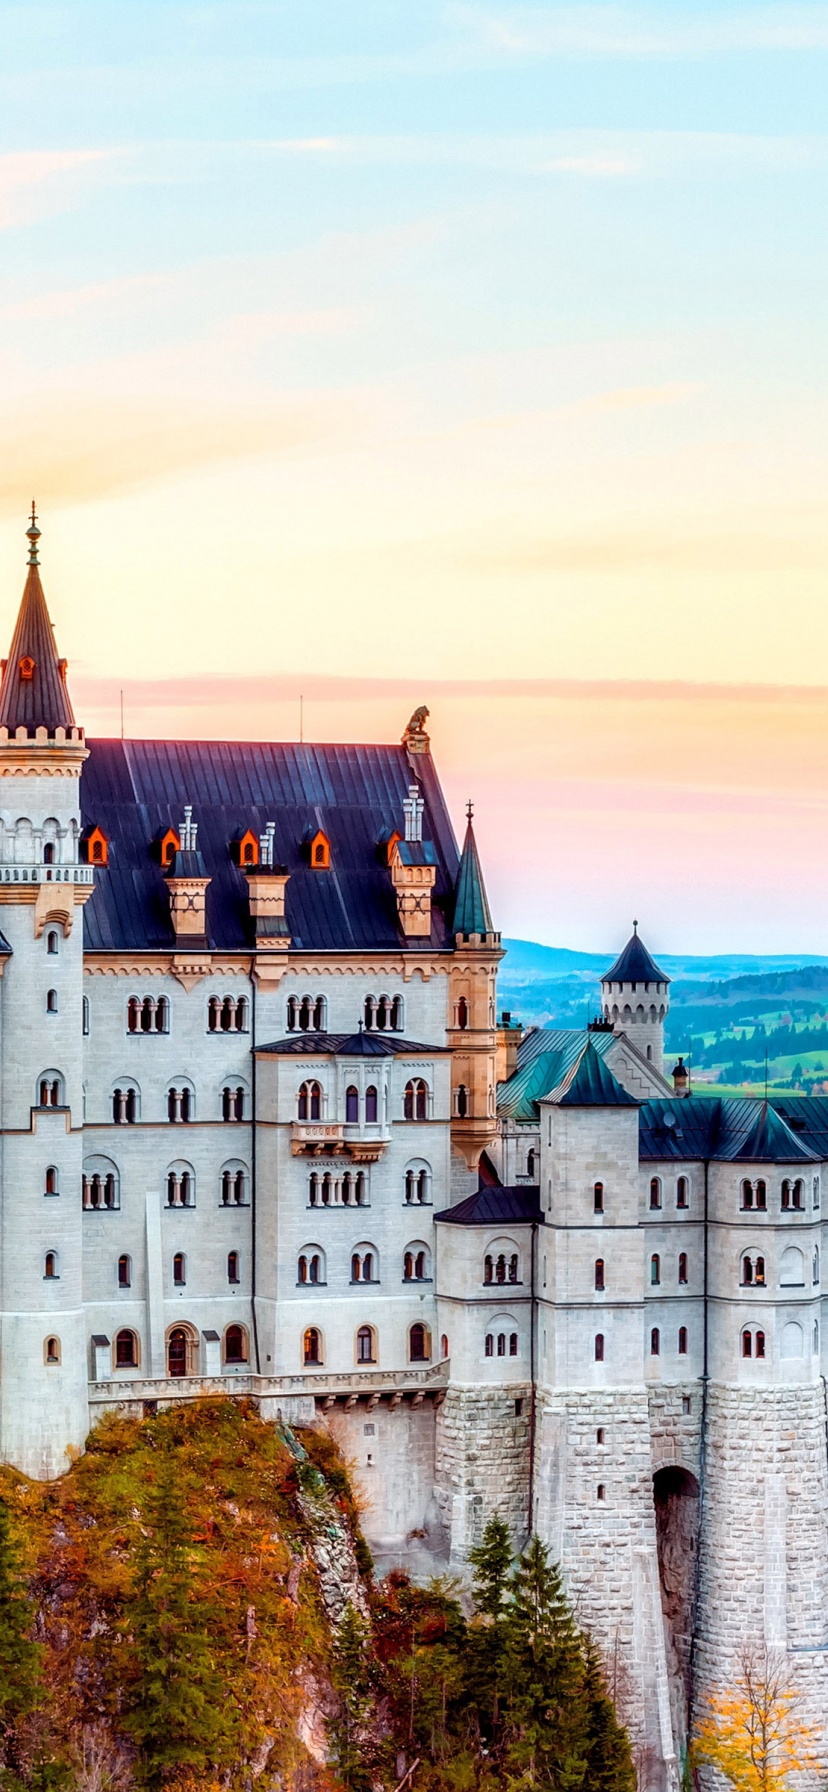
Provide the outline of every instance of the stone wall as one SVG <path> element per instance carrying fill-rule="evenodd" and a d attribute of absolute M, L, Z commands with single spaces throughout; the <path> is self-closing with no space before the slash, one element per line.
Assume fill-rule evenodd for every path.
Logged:
<path fill-rule="evenodd" d="M 531 1408 L 529 1383 L 520 1382 L 501 1389 L 451 1385 L 437 1415 L 435 1450 L 435 1502 L 438 1516 L 450 1538 L 451 1559 L 462 1564 L 471 1548 L 480 1541 L 487 1519 L 497 1512 L 509 1525 L 515 1547 L 522 1547 L 527 1537 Z"/>

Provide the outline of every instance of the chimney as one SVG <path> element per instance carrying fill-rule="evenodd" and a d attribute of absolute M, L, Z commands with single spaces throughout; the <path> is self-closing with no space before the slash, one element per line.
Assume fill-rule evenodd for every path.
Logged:
<path fill-rule="evenodd" d="M 675 1096 L 682 1098 L 687 1096 L 689 1092 L 689 1074 L 682 1057 L 680 1055 L 672 1071 L 672 1077 Z"/>

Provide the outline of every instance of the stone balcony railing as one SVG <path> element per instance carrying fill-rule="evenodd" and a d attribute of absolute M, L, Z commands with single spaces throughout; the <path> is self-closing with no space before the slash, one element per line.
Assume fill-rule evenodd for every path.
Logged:
<path fill-rule="evenodd" d="M 293 1156 L 346 1156 L 357 1162 L 373 1162 L 379 1159 L 389 1142 L 390 1134 L 378 1125 L 362 1127 L 347 1124 L 317 1121 L 294 1121 L 291 1127 L 291 1151 Z"/>
<path fill-rule="evenodd" d="M 256 1399 L 265 1415 L 274 1417 L 282 1401 L 287 1403 L 285 1416 L 296 1415 L 298 1402 L 303 1402 L 307 1417 L 312 1417 L 318 1402 L 328 1409 L 339 1402 L 352 1405 L 362 1398 L 374 1407 L 382 1398 L 397 1406 L 405 1399 L 419 1406 L 426 1397 L 442 1399 L 448 1382 L 449 1365 L 446 1361 L 395 1370 L 369 1367 L 334 1373 L 322 1367 L 284 1376 L 258 1375 L 249 1371 L 228 1370 L 225 1374 L 151 1377 L 128 1373 L 90 1382 L 87 1394 L 92 1412 L 121 1407 L 162 1406 L 200 1398 L 231 1395 Z"/>
<path fill-rule="evenodd" d="M 0 883 L 26 883 L 31 884 L 62 883 L 91 886 L 94 880 L 94 867 L 89 863 L 68 864 L 0 865 Z"/>

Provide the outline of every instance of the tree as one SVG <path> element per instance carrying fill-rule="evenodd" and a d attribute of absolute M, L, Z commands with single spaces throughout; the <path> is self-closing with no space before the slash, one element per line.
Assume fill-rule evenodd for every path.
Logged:
<path fill-rule="evenodd" d="M 343 1785 L 355 1792 L 367 1792 L 373 1778 L 365 1755 L 363 1731 L 371 1706 L 371 1685 L 368 1665 L 372 1646 L 369 1627 L 349 1600 L 335 1635 L 332 1652 L 332 1680 L 339 1697 L 339 1712 L 330 1727 L 337 1770 Z"/>
<path fill-rule="evenodd" d="M 211 1636 L 221 1629 L 221 1614 L 200 1570 L 194 1540 L 186 1518 L 187 1486 L 177 1484 L 172 1452 L 162 1453 L 155 1484 L 146 1499 L 133 1596 L 126 1601 L 124 1623 L 131 1664 L 128 1713 L 124 1725 L 140 1749 L 144 1783 L 154 1791 L 176 1778 L 180 1770 L 191 1768 L 202 1772 L 230 1757 L 235 1727 L 235 1708 L 227 1696 L 227 1663 L 215 1660 Z"/>
<path fill-rule="evenodd" d="M 468 1631 L 466 1673 L 468 1689 L 478 1714 L 478 1727 L 490 1748 L 495 1747 L 498 1737 L 506 1635 L 504 1609 L 513 1557 L 509 1528 L 498 1514 L 488 1521 L 480 1544 L 470 1551 L 469 1561 L 473 1571 L 473 1595 L 478 1617 Z"/>
<path fill-rule="evenodd" d="M 473 1596 L 476 1610 L 493 1621 L 501 1618 L 513 1559 L 509 1530 L 504 1520 L 497 1513 L 487 1522 L 481 1542 L 469 1552 L 469 1560 L 473 1573 Z"/>
<path fill-rule="evenodd" d="M 794 1775 L 823 1766 L 813 1749 L 819 1734 L 800 1717 L 801 1704 L 798 1692 L 788 1679 L 785 1654 L 762 1647 L 743 1650 L 739 1672 L 732 1691 L 712 1696 L 692 1747 L 693 1762 L 714 1766 L 737 1792 L 788 1792 Z"/>
<path fill-rule="evenodd" d="M 583 1645 L 585 1668 L 585 1687 L 588 1704 L 587 1733 L 587 1769 L 584 1783 L 590 1792 L 635 1792 L 636 1775 L 627 1734 L 619 1723 L 606 1686 L 598 1654 L 592 1642 L 585 1638 Z"/>
<path fill-rule="evenodd" d="M 18 1722 L 36 1708 L 42 1699 L 41 1668 L 42 1650 L 31 1638 L 35 1610 L 26 1590 L 7 1506 L 0 1500 L 0 1729 L 3 1765 L 18 1771 L 21 1766 L 17 1732 Z"/>
<path fill-rule="evenodd" d="M 589 1705 L 585 1682 L 585 1666 L 581 1640 L 565 1598 L 559 1568 L 550 1563 L 546 1549 L 535 1536 L 520 1559 L 513 1578 L 506 1628 L 504 1717 L 507 1735 L 504 1761 L 508 1786 L 552 1792 L 574 1792 L 585 1785 Z"/>

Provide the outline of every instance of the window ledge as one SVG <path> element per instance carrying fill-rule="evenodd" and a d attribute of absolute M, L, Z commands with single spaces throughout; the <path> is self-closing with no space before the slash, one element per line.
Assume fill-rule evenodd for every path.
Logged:
<path fill-rule="evenodd" d="M 307 1290 L 314 1290 L 320 1288 L 326 1288 L 328 1285 L 326 1281 L 319 1281 L 313 1282 L 309 1281 L 303 1282 L 298 1280 L 295 1287 Z"/>

